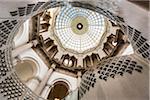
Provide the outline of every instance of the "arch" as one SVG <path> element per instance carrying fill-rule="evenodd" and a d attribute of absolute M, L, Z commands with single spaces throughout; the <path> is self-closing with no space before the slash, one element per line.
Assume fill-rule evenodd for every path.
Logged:
<path fill-rule="evenodd" d="M 131 29 L 136 30 L 131 27 L 121 22 L 118 21 L 121 21 L 118 16 L 111 15 L 111 12 L 107 11 L 109 12 L 107 12 L 100 8 L 97 8 L 96 11 L 100 10 L 99 11 L 99 13 L 103 12 L 106 16 L 110 16 L 108 17 L 113 20 L 117 20 L 119 25 L 124 29 L 122 30 L 126 32 L 124 33 L 128 33 L 129 37 L 129 38 L 133 36 L 133 34 L 136 35 L 133 32 L 127 32 Z M 10 30 L 5 31 L 7 32 L 1 32 L 4 33 L 8 33 L 9 37 L 10 38 L 3 39 L 3 41 L 1 41 L 11 46 L 12 41 L 14 33 L 16 32 L 14 31 L 18 29 L 17 28 L 20 26 L 18 25 L 22 22 L 20 22 L 16 19 L 17 20 L 8 20 L 10 24 L 14 25 L 12 26 L 14 27 Z M 12 49 L 8 48 L 4 48 L 7 50 L 3 51 L 0 52 L 1 54 L 2 55 L 7 55 L 6 57 L 4 56 L 6 59 L 3 60 L 6 61 L 5 63 L 4 65 L 1 66 L 2 67 L 4 66 L 6 69 L 10 69 L 12 65 L 10 65 L 11 59 L 11 53 L 10 53 Z M 141 31 L 140 33 L 140 39 L 143 39 L 140 41 L 144 40 L 144 42 L 142 43 L 140 43 L 142 47 L 147 46 L 147 44 L 149 48 L 149 43 L 148 43 L 146 39 L 145 41 L 145 37 L 141 36 Z M 14 96 L 13 94 L 11 97 L 11 94 L 5 95 L 3 93 L 3 96 L 7 98 L 16 99 L 20 97 L 20 95 Z M 87 5 L 87 7 L 84 3 L 82 6 L 78 4 L 80 3 L 78 2 L 73 4 L 74 5 L 76 4 L 77 6 L 84 7 L 84 6 L 88 8 L 89 9 L 94 9 L 95 11 L 95 7 L 94 7 Z M 39 7 L 43 4 L 41 4 L 39 1 L 37 4 L 35 4 L 35 9 L 34 7 L 33 11 L 37 11 Z M 44 11 L 44 8 L 49 6 L 52 3 L 48 2 L 47 3 L 46 2 L 42 8 Z M 19 17 L 19 14 L 16 14 L 18 11 L 11 13 L 13 17 L 15 14 L 15 16 L 18 15 Z M 32 14 L 33 15 L 37 13 L 29 11 L 28 15 L 29 14 Z M 56 7 L 54 6 L 59 6 L 58 3 L 53 3 L 55 4 L 52 6 Z M 137 43 L 136 44 L 136 45 L 133 46 L 136 46 L 138 43 L 139 40 L 137 38 L 136 40 L 138 40 L 138 41 L 132 41 Z M 15 76 L 9 76 L 14 78 L 12 78 L 12 80 L 18 80 L 13 77 Z M 143 52 L 141 53 L 138 54 L 141 55 L 146 54 Z M 135 47 L 135 49 L 133 50 L 139 49 L 139 47 Z M 8 85 L 12 83 L 6 82 Z M 4 27 L 8 26 L 4 24 L 3 24 Z M 3 73 L 7 73 L 5 74 L 8 75 L 7 71 Z M 22 89 L 19 88 L 18 90 L 23 90 L 24 88 L 23 89 L 21 88 Z M 147 55 L 145 58 L 144 56 L 142 57 L 147 59 Z M 9 91 L 4 91 L 4 93 L 6 93 Z M 16 29 L 15 30 L 11 30 L 14 29 L 15 26 Z M 0 47 L 3 47 L 2 43 Z M 28 97 L 33 99 L 35 97 L 31 98 L 33 97 Z M 147 54 L 147 49 L 145 50 Z M 30 91 L 27 91 L 27 95 L 28 93 Z M 5 67 L 5 64 L 8 65 Z M 10 33 L 9 35 L 9 31 L 11 31 Z M 16 82 L 14 81 L 14 85 Z M 11 91 L 8 92 L 12 93 Z M 41 5 L 39 6 L 37 6 L 37 5 Z M 1 22 L 4 23 L 4 22 L 5 21 Z M 2 59 L 3 56 L 2 56 L 1 56 Z M 22 85 L 24 84 L 19 84 Z M 59 3 L 61 3 L 60 1 Z M 18 16 L 17 18 L 19 18 Z M 18 22 L 19 24 L 17 24 Z M 129 34 L 131 33 L 131 35 Z M 6 76 L 5 78 L 7 78 Z M 14 89 L 13 91 L 15 91 Z M 26 96 L 25 98 L 27 98 Z M 21 16 L 20 17 L 21 19 Z M 5 44 L 4 45 L 5 47 Z"/>
<path fill-rule="evenodd" d="M 39 67 L 39 63 L 33 58 L 29 57 L 25 57 L 20 59 L 22 60 L 18 62 L 17 62 L 15 66 L 19 66 L 17 68 L 15 67 L 16 74 L 17 72 L 19 77 L 24 83 L 25 81 L 25 83 L 31 79 L 36 77 L 38 75 L 40 68 Z M 29 77 L 26 79 L 25 80 L 20 77 L 21 75 L 25 75 L 24 74 L 25 70 L 27 72 L 25 73 L 30 73 L 31 77 Z M 32 71 L 32 76 L 31 73 L 31 69 Z M 25 74 L 26 77 L 28 75 L 26 74 Z M 30 66 L 32 67 L 29 67 Z M 20 71 L 22 72 L 19 72 Z"/>
<path fill-rule="evenodd" d="M 72 88 L 71 84 L 67 79 L 63 78 L 58 78 L 54 80 L 51 82 L 51 86 L 52 85 L 60 81 L 65 82 L 68 86 L 70 91 Z"/>
<path fill-rule="evenodd" d="M 27 60 L 23 60 L 17 63 L 15 67 L 15 70 L 19 78 L 24 82 L 26 82 L 31 78 L 35 76 L 37 71 L 36 66 L 36 65 L 33 61 L 28 59 L 29 60 L 25 59 Z"/>
<path fill-rule="evenodd" d="M 27 56 L 28 57 L 24 57 L 20 59 L 23 60 L 29 60 L 35 63 L 36 66 L 34 68 L 34 77 L 38 76 L 38 75 L 40 72 L 40 65 L 36 59 L 32 58 Z"/>
<path fill-rule="evenodd" d="M 57 83 L 56 81 L 51 89 L 51 91 L 50 91 L 47 99 L 49 100 L 53 100 L 58 99 L 58 100 L 62 99 L 66 96 L 68 95 L 69 91 L 69 87 L 67 83 L 63 81 L 57 81 Z"/>
<path fill-rule="evenodd" d="M 21 45 L 25 42 L 28 42 L 29 38 L 29 31 L 28 33 L 29 29 L 29 20 L 26 20 L 19 28 L 19 29 L 15 34 L 14 39 L 15 47 L 17 47 Z"/>

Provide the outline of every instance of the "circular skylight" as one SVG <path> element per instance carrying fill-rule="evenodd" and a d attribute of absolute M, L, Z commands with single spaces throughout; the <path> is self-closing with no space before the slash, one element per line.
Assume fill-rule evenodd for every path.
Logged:
<path fill-rule="evenodd" d="M 98 45 L 103 34 L 105 30 L 106 25 L 105 24 L 105 20 L 104 16 L 100 14 L 87 9 L 76 7 L 62 7 L 56 19 L 55 35 L 63 47 L 63 48 L 71 50 L 78 53 L 83 53 L 84 51 L 88 51 L 93 48 L 94 48 Z"/>

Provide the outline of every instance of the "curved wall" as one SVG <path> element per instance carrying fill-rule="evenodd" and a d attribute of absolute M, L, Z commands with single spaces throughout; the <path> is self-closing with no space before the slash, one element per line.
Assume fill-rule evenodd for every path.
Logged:
<path fill-rule="evenodd" d="M 12 64 L 11 54 L 12 48 L 12 42 L 14 35 L 17 31 L 20 25 L 22 25 L 25 20 L 38 13 L 38 10 L 43 10 L 47 8 L 50 8 L 48 6 L 53 3 L 54 5 L 50 7 L 63 6 L 63 2 L 47 2 L 49 3 L 44 2 L 40 2 L 36 3 L 30 7 L 29 6 L 29 5 L 25 5 L 30 2 L 28 0 L 25 4 L 25 2 L 14 2 L 10 3 L 6 2 L 2 2 L 0 3 L 0 7 L 2 12 L 1 16 L 0 31 L 1 40 L 0 45 L 0 57 L 1 61 L 0 70 L 1 73 L 0 74 L 1 79 L 0 80 L 0 89 L 1 93 L 0 98 L 14 99 L 18 99 L 18 98 L 26 100 L 30 99 L 34 99 L 37 100 L 38 96 L 37 96 L 28 89 L 20 80 L 13 69 L 14 68 Z M 111 13 L 110 11 L 102 9 L 98 7 L 94 7 L 91 5 L 78 2 L 74 2 L 73 1 L 72 6 L 76 6 L 83 7 L 87 9 L 90 9 L 102 14 L 114 21 L 118 23 L 121 27 L 124 32 L 128 35 L 130 41 L 131 41 L 133 48 L 136 53 L 136 55 L 139 55 L 142 59 L 147 60 L 149 60 L 149 45 L 148 41 L 142 33 L 134 28 L 130 26 L 125 23 L 124 22 L 123 18 L 120 17 Z M 17 8 L 19 4 L 20 7 L 22 6 L 23 8 Z M 27 8 L 31 8 L 27 10 L 26 10 Z M 21 96 L 24 95 L 24 97 Z M 9 91 L 8 89 L 9 86 Z"/>

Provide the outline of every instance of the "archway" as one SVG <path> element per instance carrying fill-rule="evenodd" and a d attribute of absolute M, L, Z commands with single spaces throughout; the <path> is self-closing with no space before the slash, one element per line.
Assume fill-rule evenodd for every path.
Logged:
<path fill-rule="evenodd" d="M 35 75 L 37 71 L 35 62 L 34 62 L 30 60 L 25 60 L 21 61 L 17 63 L 15 68 L 16 70 L 16 72 L 18 76 L 22 81 L 26 83 L 28 80 L 35 76 Z"/>
<path fill-rule="evenodd" d="M 47 99 L 50 100 L 60 100 L 64 98 L 64 97 L 68 95 L 69 91 L 68 92 L 69 88 L 69 87 L 67 83 L 62 81 L 57 81 L 59 82 L 54 83 L 53 87 L 52 87 Z"/>

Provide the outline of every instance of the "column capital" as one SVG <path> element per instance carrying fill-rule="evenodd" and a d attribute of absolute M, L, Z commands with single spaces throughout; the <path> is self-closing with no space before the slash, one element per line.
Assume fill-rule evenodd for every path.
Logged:
<path fill-rule="evenodd" d="M 54 71 L 56 67 L 56 64 L 52 64 L 51 67 Z"/>
<path fill-rule="evenodd" d="M 81 77 L 82 75 L 81 71 L 78 71 L 77 74 L 78 77 Z"/>
<path fill-rule="evenodd" d="M 38 43 L 39 43 L 38 40 L 34 40 L 30 42 L 34 44 L 33 45 L 35 48 Z"/>
<path fill-rule="evenodd" d="M 53 84 L 46 84 L 46 86 L 51 87 L 53 87 Z"/>

